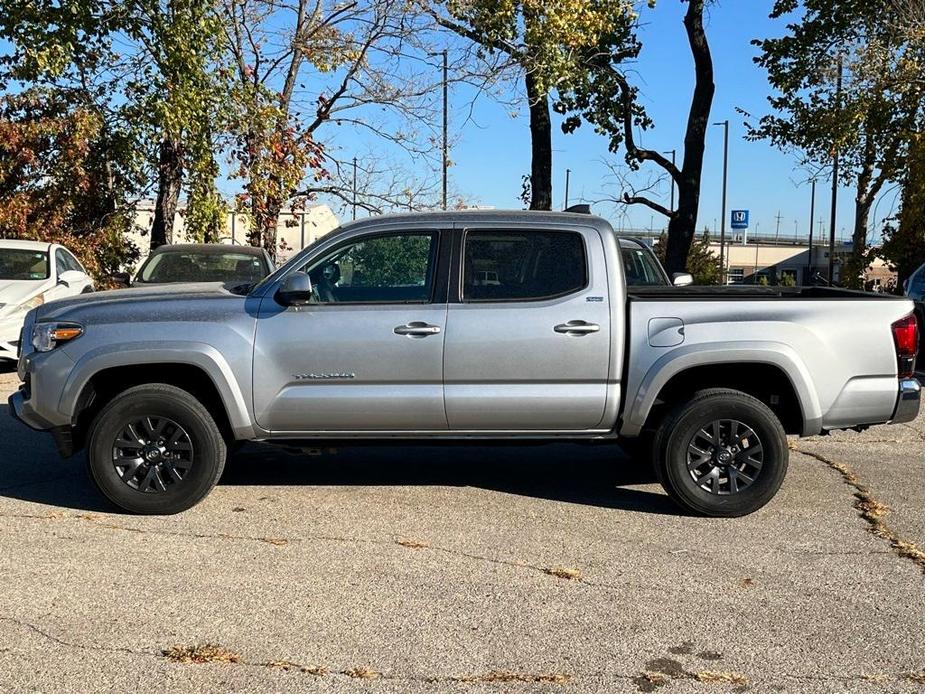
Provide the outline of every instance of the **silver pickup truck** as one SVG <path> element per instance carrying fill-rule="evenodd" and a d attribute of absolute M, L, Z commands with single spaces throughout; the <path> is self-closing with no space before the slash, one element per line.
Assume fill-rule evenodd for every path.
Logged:
<path fill-rule="evenodd" d="M 911 420 L 918 414 L 920 387 L 912 372 L 918 340 L 910 300 L 827 288 L 671 287 L 665 279 L 628 287 L 620 243 L 607 221 L 584 213 L 476 212 L 396 215 L 350 223 L 305 250 L 256 286 L 187 285 L 103 292 L 47 304 L 27 314 L 18 368 L 23 385 L 9 400 L 13 414 L 32 428 L 51 431 L 63 456 L 86 447 L 89 471 L 98 488 L 119 507 L 137 513 L 174 513 L 189 508 L 207 495 L 222 473 L 227 451 L 235 442 L 257 440 L 303 445 L 320 440 L 561 440 L 642 444 L 670 496 L 690 512 L 719 516 L 742 516 L 768 503 L 782 483 L 789 461 L 785 434 L 809 436 L 837 429 Z"/>

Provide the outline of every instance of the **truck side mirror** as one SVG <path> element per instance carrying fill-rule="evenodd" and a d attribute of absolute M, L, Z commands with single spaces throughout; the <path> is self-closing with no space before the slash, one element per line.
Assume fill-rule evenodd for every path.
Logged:
<path fill-rule="evenodd" d="M 693 284 L 693 278 L 691 274 L 687 273 L 673 273 L 673 285 L 677 287 L 681 287 L 688 286 Z"/>
<path fill-rule="evenodd" d="M 286 306 L 296 306 L 310 304 L 313 300 L 312 283 L 308 274 L 296 271 L 290 274 L 285 278 L 282 284 L 276 293 L 276 298 L 279 303 Z"/>

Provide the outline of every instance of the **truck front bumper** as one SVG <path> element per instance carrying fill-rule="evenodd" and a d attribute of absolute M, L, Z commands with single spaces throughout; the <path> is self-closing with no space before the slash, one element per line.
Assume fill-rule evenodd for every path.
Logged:
<path fill-rule="evenodd" d="M 8 405 L 13 417 L 34 430 L 45 431 L 52 429 L 55 426 L 35 411 L 28 397 L 27 390 L 27 386 L 22 385 L 19 390 L 10 395 L 8 399 Z"/>
<path fill-rule="evenodd" d="M 921 393 L 921 386 L 918 380 L 911 378 L 900 380 L 899 387 L 899 394 L 895 411 L 891 423 L 902 423 L 914 420 L 918 415 L 920 407 Z"/>

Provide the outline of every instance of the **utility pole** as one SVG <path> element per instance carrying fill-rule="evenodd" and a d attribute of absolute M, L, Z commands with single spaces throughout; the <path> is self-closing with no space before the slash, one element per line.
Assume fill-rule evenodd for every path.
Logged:
<path fill-rule="evenodd" d="M 833 284 L 835 238 L 836 228 L 837 197 L 840 160 L 840 153 L 837 148 L 834 153 L 833 161 L 830 228 L 829 244 L 828 275 L 829 284 Z M 836 93 L 836 100 L 839 109 L 841 105 L 842 82 L 843 62 L 843 57 L 839 53 Z"/>
<path fill-rule="evenodd" d="M 671 189 L 671 197 L 670 210 L 674 213 L 675 197 L 675 181 L 673 176 L 670 177 Z M 663 152 L 665 154 L 671 154 L 671 162 L 674 167 L 676 163 L 676 149 L 672 150 Z"/>
<path fill-rule="evenodd" d="M 813 232 L 814 216 L 816 185 L 816 180 L 815 177 L 811 179 L 811 204 L 809 224 L 808 259 L 808 274 L 811 281 L 813 273 Z"/>
<path fill-rule="evenodd" d="M 724 126 L 724 147 L 723 170 L 722 203 L 722 213 L 720 237 L 720 258 L 721 284 L 726 285 L 725 259 L 724 255 L 726 216 L 727 186 L 728 172 L 728 153 L 729 131 L 729 120 L 718 123 L 714 123 L 715 126 Z"/>
<path fill-rule="evenodd" d="M 353 169 L 352 192 L 352 219 L 356 221 L 357 203 L 357 158 L 353 157 Z"/>
<path fill-rule="evenodd" d="M 570 169 L 566 168 L 565 185 L 565 192 L 564 209 L 567 209 L 569 205 L 569 191 L 570 173 Z"/>
<path fill-rule="evenodd" d="M 442 164 L 443 168 L 442 187 L 442 209 L 447 210 L 448 170 L 449 163 L 448 156 L 448 52 L 445 48 L 442 52 L 443 102 L 443 123 Z"/>
<path fill-rule="evenodd" d="M 782 217 L 780 209 L 775 217 L 776 221 L 775 243 L 779 243 L 779 234 L 780 224 Z"/>

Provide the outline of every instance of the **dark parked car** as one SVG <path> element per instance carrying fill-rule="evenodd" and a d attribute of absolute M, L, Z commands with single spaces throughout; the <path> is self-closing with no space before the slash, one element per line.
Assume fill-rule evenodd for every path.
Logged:
<path fill-rule="evenodd" d="M 219 244 L 177 244 L 160 246 L 152 252 L 142 264 L 131 283 L 135 285 L 152 285 L 174 283 L 205 282 L 217 282 L 241 284 L 252 284 L 258 282 L 276 269 L 274 264 L 264 249 L 250 246 Z M 116 277 L 128 285 L 130 279 L 127 274 Z"/>
<path fill-rule="evenodd" d="M 670 279 L 653 250 L 641 241 L 632 237 L 618 236 L 618 242 L 624 267 L 624 272 L 627 286 L 687 286 L 693 283 L 693 277 L 687 273 L 676 273 Z"/>
<path fill-rule="evenodd" d="M 918 364 L 920 369 L 925 368 L 925 354 L 922 353 L 925 348 L 925 264 L 923 264 L 904 282 L 904 294 L 915 302 L 915 314 L 918 321 L 919 328 L 920 346 Z"/>

